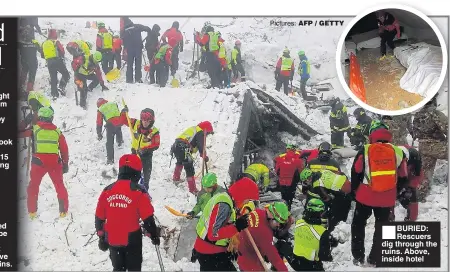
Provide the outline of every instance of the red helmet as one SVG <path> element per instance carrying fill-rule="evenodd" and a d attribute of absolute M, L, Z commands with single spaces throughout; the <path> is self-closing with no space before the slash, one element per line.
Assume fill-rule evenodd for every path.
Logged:
<path fill-rule="evenodd" d="M 119 161 L 119 169 L 125 167 L 127 167 L 133 170 L 140 172 L 142 169 L 142 164 L 141 160 L 138 155 L 132 154 L 126 154 L 122 156 Z"/>
<path fill-rule="evenodd" d="M 154 111 L 153 110 L 149 108 L 145 108 L 145 109 L 141 111 L 140 118 L 143 121 L 154 121 L 155 119 L 154 115 Z"/>
<path fill-rule="evenodd" d="M 104 104 L 108 102 L 108 101 L 103 98 L 99 98 L 97 101 L 97 106 L 98 108 Z"/>
<path fill-rule="evenodd" d="M 57 33 L 56 29 L 49 29 L 48 34 L 48 38 L 51 39 L 57 39 Z"/>
<path fill-rule="evenodd" d="M 213 128 L 210 122 L 208 121 L 204 121 L 200 123 L 199 122 L 198 127 L 199 127 L 205 132 L 210 133 L 214 133 Z"/>
<path fill-rule="evenodd" d="M 235 45 L 241 45 L 241 44 L 240 40 L 236 40 L 235 43 Z"/>
<path fill-rule="evenodd" d="M 259 189 L 257 184 L 252 180 L 248 178 L 242 178 L 234 183 L 229 189 L 228 191 L 230 195 L 233 199 L 238 207 L 239 207 L 243 204 L 245 200 L 249 200 L 258 201 L 259 199 Z"/>

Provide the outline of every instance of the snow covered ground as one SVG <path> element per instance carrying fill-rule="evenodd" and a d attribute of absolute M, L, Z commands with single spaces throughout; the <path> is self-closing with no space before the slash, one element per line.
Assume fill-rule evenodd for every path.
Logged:
<path fill-rule="evenodd" d="M 120 103 L 122 96 L 130 107 L 130 117 L 137 117 L 143 108 L 150 107 L 156 111 L 156 125 L 161 131 L 161 148 L 155 152 L 150 191 L 158 220 L 169 232 L 181 225 L 181 220 L 168 213 L 163 206 L 170 205 L 177 209 L 188 210 L 195 204 L 195 198 L 187 192 L 186 184 L 176 186 L 170 181 L 174 164 L 169 168 L 169 151 L 175 137 L 186 128 L 204 120 L 212 120 L 216 133 L 206 141 L 211 160 L 211 170 L 217 173 L 221 181 L 228 181 L 228 171 L 238 123 L 245 84 L 241 84 L 232 89 L 217 91 L 203 89 L 203 83 L 196 80 L 186 81 L 186 71 L 192 61 L 192 29 L 200 30 L 205 21 L 210 21 L 220 31 L 231 47 L 235 39 L 241 39 L 243 55 L 249 75 L 259 86 L 266 85 L 267 91 L 279 99 L 308 124 L 322 134 L 309 141 L 285 133 L 281 134 L 283 141 L 296 141 L 306 148 L 314 147 L 324 140 L 329 141 L 329 130 L 328 115 L 316 110 L 309 110 L 301 103 L 273 90 L 274 84 L 273 72 L 275 63 L 285 46 L 289 47 L 298 64 L 296 51 L 304 49 L 312 64 L 312 83 L 327 80 L 332 82 L 334 90 L 330 95 L 348 98 L 336 79 L 335 60 L 336 44 L 342 31 L 349 19 L 345 19 L 342 27 L 329 28 L 307 27 L 276 28 L 269 25 L 270 18 L 178 18 L 186 39 L 190 40 L 180 58 L 180 69 L 178 76 L 184 85 L 181 89 L 160 88 L 143 84 L 125 85 L 123 75 L 118 83 L 106 83 L 110 90 L 102 93 L 99 88 L 88 94 L 88 111 L 75 106 L 73 83 L 68 83 L 68 97 L 63 97 L 52 103 L 55 110 L 55 123 L 61 128 L 65 122 L 65 134 L 70 150 L 70 171 L 64 176 L 69 195 L 71 215 L 64 219 L 58 219 L 56 194 L 49 178 L 45 177 L 41 185 L 39 200 L 39 219 L 30 222 L 26 214 L 26 186 L 28 182 L 24 177 L 25 167 L 20 182 L 20 220 L 24 237 L 21 243 L 22 257 L 27 260 L 19 265 L 22 270 L 79 270 L 102 271 L 111 269 L 108 254 L 98 250 L 95 236 L 88 242 L 94 230 L 94 214 L 97 198 L 104 187 L 114 180 L 104 180 L 99 174 L 105 169 L 106 153 L 103 140 L 97 141 L 95 131 L 96 101 L 100 96 Z M 447 228 L 447 187 L 448 163 L 439 162 L 434 179 L 444 184 L 435 186 L 428 203 L 420 205 L 419 220 L 441 220 L 443 230 Z M 50 18 L 40 20 L 41 28 L 51 21 L 53 26 L 66 32 L 61 38 L 63 45 L 74 39 L 95 40 L 96 30 L 84 28 L 85 22 L 97 18 Z M 350 241 L 333 250 L 334 262 L 325 265 L 328 270 L 361 270 L 351 262 Z M 184 259 L 176 263 L 172 261 L 173 239 L 162 240 L 162 247 L 169 247 L 169 254 L 162 250 L 164 264 L 167 271 L 187 271 L 198 270 L 199 266 Z M 144 242 L 144 255 L 143 270 L 160 270 L 154 248 L 147 238 Z M 42 90 L 49 96 L 49 77 L 44 61 L 40 59 L 35 89 Z M 163 30 L 170 27 L 174 18 L 131 18 L 136 23 L 142 23 L 151 26 L 157 22 Z M 125 146 L 115 149 L 116 160 L 131 149 L 128 127 L 123 127 Z M 442 231 L 442 271 L 447 271 L 447 233 Z M 341 237 L 350 237 L 351 214 L 348 222 L 340 225 L 335 232 Z M 371 237 L 374 226 L 372 218 L 367 227 L 366 251 L 370 251 Z M 119 18 L 101 18 L 115 30 L 119 28 Z M 395 211 L 398 218 L 404 218 L 403 211 L 401 207 Z M 347 164 L 348 174 L 350 169 L 350 160 Z M 350 114 L 356 107 L 349 107 Z M 207 75 L 200 75 L 203 81 Z"/>

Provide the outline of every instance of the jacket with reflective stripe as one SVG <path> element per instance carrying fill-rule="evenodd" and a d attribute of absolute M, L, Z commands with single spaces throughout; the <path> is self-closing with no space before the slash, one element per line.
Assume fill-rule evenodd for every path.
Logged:
<path fill-rule="evenodd" d="M 28 103 L 30 103 L 30 100 L 33 99 L 37 100 L 42 106 L 43 107 L 50 107 L 51 105 L 51 104 L 48 98 L 43 94 L 37 91 L 30 91 L 28 97 Z"/>
<path fill-rule="evenodd" d="M 227 193 L 223 192 L 225 193 L 220 193 L 213 196 L 207 203 L 202 212 L 202 214 L 199 219 L 196 228 L 196 232 L 199 238 L 203 240 L 207 241 L 207 236 L 209 229 L 210 218 L 213 210 L 216 204 L 221 203 L 225 203 L 230 206 L 232 213 L 229 219 L 229 223 L 233 223 L 236 219 L 236 215 L 231 197 Z M 224 247 L 228 246 L 229 239 L 222 239 L 213 243 L 218 246 L 224 246 Z"/>
<path fill-rule="evenodd" d="M 344 175 L 340 175 L 328 170 L 325 170 L 321 171 L 321 176 L 318 181 L 313 182 L 313 188 L 318 187 L 322 187 L 332 191 L 336 191 L 336 192 L 340 191 L 342 187 L 347 179 L 348 178 Z"/>
<path fill-rule="evenodd" d="M 397 179 L 397 169 L 400 165 L 402 161 L 403 157 L 403 152 L 400 148 L 389 143 L 384 144 L 382 143 L 376 143 L 372 144 L 368 144 L 364 145 L 364 175 L 363 184 L 370 185 L 373 178 L 382 176 L 386 178 L 391 177 L 395 178 L 395 183 Z M 393 148 L 395 152 L 395 165 L 395 169 L 387 169 L 379 171 L 372 171 L 370 168 L 370 156 L 374 156 L 377 154 L 370 154 L 369 150 L 372 145 L 376 145 L 389 146 Z"/>
<path fill-rule="evenodd" d="M 167 51 L 170 47 L 171 46 L 167 44 L 162 46 L 161 46 L 155 56 L 154 59 L 158 59 L 162 61 L 163 61 Z"/>
<path fill-rule="evenodd" d="M 296 222 L 294 233 L 294 247 L 293 252 L 295 256 L 302 257 L 310 261 L 319 261 L 320 240 L 322 235 L 327 229 L 321 225 L 313 225 L 306 223 L 302 218 Z"/>
<path fill-rule="evenodd" d="M 102 40 L 102 48 L 100 49 L 112 49 L 112 43 L 113 37 L 110 32 L 105 32 L 103 33 L 98 33 Z"/>
<path fill-rule="evenodd" d="M 59 154 L 59 138 L 62 132 L 58 129 L 52 130 L 47 130 L 42 128 L 38 125 L 33 125 L 34 144 L 34 152 L 38 154 Z"/>
<path fill-rule="evenodd" d="M 292 67 L 293 59 L 291 58 L 287 58 L 283 56 L 282 58 L 281 56 L 282 61 L 281 66 L 281 71 L 291 71 Z"/>
<path fill-rule="evenodd" d="M 121 113 L 120 112 L 116 103 L 111 102 L 107 102 L 99 107 L 100 114 L 101 113 L 102 113 L 105 120 L 107 121 L 112 118 L 115 117 L 119 117 Z"/>
<path fill-rule="evenodd" d="M 90 56 L 86 55 L 82 57 L 84 57 L 84 64 L 80 66 L 78 72 L 83 75 L 88 75 L 93 74 L 95 73 L 95 65 L 90 62 Z M 94 68 L 92 68 L 93 66 Z"/>
<path fill-rule="evenodd" d="M 140 121 L 141 120 L 136 120 L 136 121 L 133 127 L 134 139 L 132 143 L 132 148 L 136 150 L 139 150 L 150 145 L 152 145 L 153 136 L 157 134 L 159 131 L 157 128 L 153 127 L 152 128 L 151 132 L 147 135 L 145 135 L 141 133 L 139 133 Z"/>
<path fill-rule="evenodd" d="M 48 39 L 49 40 L 44 41 L 42 45 L 42 50 L 44 57 L 45 60 L 49 59 L 59 57 L 59 54 L 56 43 L 56 40 L 52 40 Z"/>
<path fill-rule="evenodd" d="M 177 137 L 177 139 L 180 139 L 190 144 L 192 144 L 191 143 L 195 136 L 198 132 L 202 131 L 202 129 L 201 128 L 197 126 L 193 126 L 185 130 L 182 134 Z"/>
<path fill-rule="evenodd" d="M 255 182 L 258 183 L 262 180 L 264 187 L 267 187 L 270 183 L 269 174 L 269 170 L 266 165 L 260 164 L 251 164 L 245 169 L 244 173 L 247 174 L 251 175 L 254 179 Z"/>
<path fill-rule="evenodd" d="M 80 40 L 75 41 L 76 45 L 77 44 L 84 54 L 89 56 L 91 54 L 90 51 L 88 44 L 84 41 Z"/>
<path fill-rule="evenodd" d="M 208 48 L 209 46 L 209 51 L 211 52 L 219 50 L 219 43 L 218 45 L 219 37 L 219 33 L 217 32 L 208 32 L 209 38 L 209 43 Z"/>

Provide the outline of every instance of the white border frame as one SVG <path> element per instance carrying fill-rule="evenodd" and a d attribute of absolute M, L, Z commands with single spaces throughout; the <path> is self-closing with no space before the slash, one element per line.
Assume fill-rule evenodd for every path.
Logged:
<path fill-rule="evenodd" d="M 419 110 L 436 95 L 442 86 L 447 72 L 448 61 L 447 46 L 442 34 L 436 25 L 431 19 L 421 12 L 413 8 L 404 5 L 392 4 L 383 4 L 374 6 L 362 12 L 347 24 L 338 42 L 336 54 L 336 66 L 338 78 L 343 88 L 350 97 L 361 107 L 371 112 L 383 115 L 389 115 L 394 116 L 406 114 Z M 422 101 L 411 107 L 404 109 L 393 111 L 383 110 L 375 108 L 361 101 L 350 89 L 344 77 L 342 66 L 342 52 L 346 36 L 357 22 L 369 13 L 377 11 L 383 9 L 401 9 L 412 13 L 424 20 L 434 31 L 439 40 L 442 51 L 443 65 L 440 76 L 435 88 L 432 91 L 428 92 L 428 96 L 423 99 Z"/>

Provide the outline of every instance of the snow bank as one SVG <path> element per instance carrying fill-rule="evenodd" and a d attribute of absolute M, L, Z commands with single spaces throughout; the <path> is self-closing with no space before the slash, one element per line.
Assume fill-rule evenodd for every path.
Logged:
<path fill-rule="evenodd" d="M 428 92 L 434 88 L 438 82 L 442 69 L 442 51 L 441 47 L 435 46 L 422 42 L 414 44 L 407 46 L 400 46 L 394 49 L 394 55 L 407 70 L 406 72 L 400 80 L 400 87 L 405 90 L 412 93 L 417 93 L 423 97 L 427 96 Z"/>

